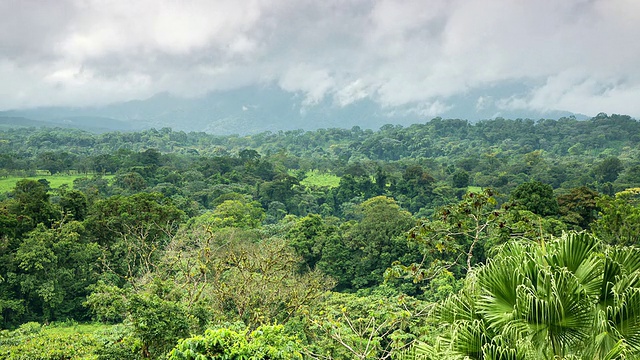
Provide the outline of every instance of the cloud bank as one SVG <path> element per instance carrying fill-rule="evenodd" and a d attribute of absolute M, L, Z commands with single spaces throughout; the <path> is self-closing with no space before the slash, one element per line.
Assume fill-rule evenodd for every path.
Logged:
<path fill-rule="evenodd" d="M 182 96 L 198 96 L 208 92 L 262 84 L 274 84 L 304 97 L 304 105 L 312 106 L 328 98 L 339 107 L 367 98 L 389 107 L 411 105 L 428 116 L 443 110 L 455 108 L 452 97 L 487 88 L 487 95 L 477 99 L 477 106 L 544 111 L 561 110 L 594 115 L 602 111 L 640 116 L 640 46 L 635 45 L 640 33 L 640 2 L 632 0 L 323 0 L 111 0 L 5 0 L 0 2 L 0 109 L 56 105 L 83 106 L 146 98 L 163 91 Z M 491 96 L 490 89 L 505 83 L 526 84 L 527 91 L 500 97 Z"/>

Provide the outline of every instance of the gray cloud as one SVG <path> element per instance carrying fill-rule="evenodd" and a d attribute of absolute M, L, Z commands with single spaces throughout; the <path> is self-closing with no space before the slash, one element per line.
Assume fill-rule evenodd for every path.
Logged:
<path fill-rule="evenodd" d="M 549 0 L 527 1 L 497 0 L 215 0 L 116 0 L 107 2 L 98 0 L 0 0 L 0 109 L 48 105 L 91 105 L 147 97 L 162 91 L 188 96 L 253 84 L 274 83 L 288 91 L 301 93 L 307 107 L 329 98 L 339 107 L 367 97 L 385 106 L 415 105 L 415 111 L 429 116 L 454 107 L 451 97 L 506 82 L 528 83 L 529 92 L 496 99 L 490 92 L 478 99 L 478 106 L 487 107 L 492 103 L 502 109 L 564 110 L 592 114 L 602 111 L 640 115 L 640 67 L 640 47 L 634 45 L 640 33 L 640 2 L 621 0 Z"/>

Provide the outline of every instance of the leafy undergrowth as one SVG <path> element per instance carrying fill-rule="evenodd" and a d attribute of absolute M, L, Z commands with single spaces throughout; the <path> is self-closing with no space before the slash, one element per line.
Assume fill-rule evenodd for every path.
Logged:
<path fill-rule="evenodd" d="M 114 325 L 88 324 L 70 324 L 64 323 L 60 324 L 44 325 L 33 322 L 22 324 L 18 329 L 12 331 L 4 330 L 0 331 L 0 358 L 10 360 L 55 360 L 98 359 L 98 350 L 104 342 L 105 335 L 110 332 Z"/>

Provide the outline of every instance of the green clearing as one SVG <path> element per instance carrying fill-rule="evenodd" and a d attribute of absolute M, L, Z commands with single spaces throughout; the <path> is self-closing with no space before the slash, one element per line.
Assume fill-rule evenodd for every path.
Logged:
<path fill-rule="evenodd" d="M 340 177 L 336 175 L 329 173 L 322 173 L 317 170 L 311 170 L 304 175 L 306 176 L 300 183 L 307 187 L 323 187 L 334 188 L 339 186 L 340 181 Z"/>
<path fill-rule="evenodd" d="M 58 188 L 63 185 L 68 185 L 71 189 L 73 186 L 73 181 L 78 178 L 89 177 L 93 175 L 75 175 L 57 174 L 55 175 L 39 175 L 31 177 L 12 176 L 8 176 L 0 179 L 0 193 L 5 193 L 13 190 L 16 184 L 19 180 L 26 179 L 36 180 L 43 179 L 47 180 L 49 183 L 51 188 Z M 114 175 L 105 175 L 104 178 L 108 180 L 112 179 Z"/>

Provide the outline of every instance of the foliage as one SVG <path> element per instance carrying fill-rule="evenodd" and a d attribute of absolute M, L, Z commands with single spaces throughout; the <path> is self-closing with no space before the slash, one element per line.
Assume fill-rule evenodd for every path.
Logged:
<path fill-rule="evenodd" d="M 143 345 L 141 340 L 133 334 L 128 326 L 120 324 L 110 326 L 101 331 L 96 333 L 97 337 L 99 341 L 99 345 L 94 352 L 97 360 L 109 360 L 113 359 L 126 360 L 138 360 L 142 358 L 142 351 Z"/>
<path fill-rule="evenodd" d="M 129 196 L 113 196 L 95 203 L 86 221 L 87 226 L 103 249 L 103 267 L 109 272 L 131 283 L 138 276 L 148 272 L 155 267 L 162 250 L 178 227 L 178 223 L 183 219 L 184 213 L 162 195 L 158 193 L 141 193 Z"/>
<path fill-rule="evenodd" d="M 79 325 L 67 326 L 55 324 L 47 326 L 43 326 L 38 323 L 30 322 L 22 325 L 14 331 L 0 331 L 0 357 L 9 360 L 58 360 L 67 359 L 71 360 L 88 359 L 97 359 L 94 353 L 100 346 L 98 333 L 103 328 L 91 325 Z"/>
<path fill-rule="evenodd" d="M 576 225 L 581 229 L 589 229 L 592 222 L 596 219 L 599 208 L 597 203 L 598 193 L 584 186 L 577 188 L 571 189 L 569 193 L 558 196 L 559 213 L 564 221 L 569 224 Z"/>
<path fill-rule="evenodd" d="M 493 119 L 472 124 L 464 120 L 437 118 L 407 127 L 386 125 L 376 131 L 358 128 L 271 132 L 246 136 L 222 136 L 151 129 L 137 132 L 94 134 L 68 129 L 3 129 L 0 133 L 0 176 L 14 182 L 0 197 L 0 314 L 3 328 L 11 328 L 28 321 L 86 321 L 91 313 L 99 321 L 121 324 L 96 337 L 99 346 L 90 352 L 101 359 L 163 357 L 177 339 L 223 323 L 241 321 L 246 325 L 229 329 L 248 337 L 248 330 L 280 323 L 303 344 L 306 356 L 342 358 L 395 356 L 406 343 L 424 341 L 408 352 L 429 357 L 439 325 L 415 315 L 459 290 L 467 276 L 466 295 L 477 276 L 476 267 L 493 266 L 493 258 L 515 241 L 535 240 L 549 244 L 566 229 L 591 230 L 605 243 L 637 244 L 638 205 L 635 187 L 640 186 L 640 123 L 629 116 L 600 114 L 587 122 L 565 117 L 557 120 Z M 492 337 L 493 355 L 518 355 L 518 343 L 503 352 L 500 337 Z M 54 180 L 70 182 L 74 185 L 60 187 Z M 593 250 L 601 257 L 606 246 Z M 617 298 L 627 296 L 616 287 Z"/>
<path fill-rule="evenodd" d="M 558 202 L 553 193 L 553 189 L 550 185 L 535 181 L 521 184 L 512 191 L 510 198 L 517 206 L 542 216 L 554 215 L 558 213 Z"/>
<path fill-rule="evenodd" d="M 640 241 L 640 204 L 638 201 L 638 194 L 640 194 L 640 188 L 632 188 L 616 194 L 614 198 L 608 197 L 603 197 L 598 199 L 597 204 L 601 210 L 598 218 L 592 226 L 593 232 L 602 240 L 612 244 L 631 245 L 637 245 Z"/>
<path fill-rule="evenodd" d="M 178 294 L 188 306 L 193 309 L 203 306 L 220 319 L 241 320 L 253 328 L 277 320 L 284 322 L 302 311 L 333 286 L 333 281 L 318 271 L 311 271 L 303 274 L 299 273 L 300 259 L 282 239 L 272 238 L 256 242 L 250 242 L 231 232 L 219 237 L 207 232 L 197 232 L 174 238 L 162 262 L 162 272 L 157 275 L 169 279 L 180 290 Z"/>
<path fill-rule="evenodd" d="M 176 343 L 178 339 L 186 337 L 189 334 L 190 322 L 188 315 L 183 306 L 178 302 L 163 299 L 156 294 L 151 293 L 144 293 L 140 294 L 134 294 L 129 301 L 129 317 L 133 330 L 133 334 L 140 338 L 142 343 L 141 353 L 144 358 L 157 358 L 170 350 L 172 345 Z"/>
<path fill-rule="evenodd" d="M 551 241 L 536 243 L 523 241 L 505 244 L 487 264 L 474 268 L 461 292 L 452 296 L 439 306 L 436 312 L 439 320 L 444 324 L 443 334 L 434 345 L 438 358 L 502 359 L 595 358 L 599 359 L 637 356 L 640 352 L 637 345 L 640 338 L 640 290 L 636 280 L 639 270 L 637 249 L 605 246 L 586 233 L 570 233 Z"/>
<path fill-rule="evenodd" d="M 621 160 L 616 157 L 608 157 L 596 165 L 593 170 L 595 174 L 598 181 L 605 182 L 613 182 L 617 179 L 619 174 L 624 168 Z"/>
<path fill-rule="evenodd" d="M 208 226 L 214 228 L 234 227 L 237 228 L 256 228 L 261 224 L 265 217 L 265 213 L 258 202 L 247 202 L 243 200 L 224 200 L 221 204 L 217 205 L 213 211 L 192 219 L 192 226 Z"/>
<path fill-rule="evenodd" d="M 166 284 L 159 280 L 155 280 L 144 288 L 137 291 L 129 290 L 125 291 L 117 287 L 99 283 L 89 297 L 86 303 L 97 315 L 98 319 L 116 321 L 123 319 L 127 326 L 124 332 L 112 334 L 101 351 L 104 356 L 136 356 L 143 358 L 157 358 L 169 351 L 179 338 L 183 338 L 189 334 L 190 330 L 197 327 L 196 322 L 184 303 L 167 295 L 171 288 L 171 284 Z"/>
<path fill-rule="evenodd" d="M 308 345 L 306 351 L 309 356 L 314 359 L 327 358 L 380 359 L 389 359 L 393 352 L 407 347 L 415 341 L 419 334 L 426 329 L 425 319 L 431 305 L 420 301 L 408 296 L 396 293 L 390 289 L 381 288 L 371 294 L 366 295 L 344 294 L 334 293 L 328 297 L 313 310 L 309 317 L 312 333 L 310 337 L 316 341 Z"/>
<path fill-rule="evenodd" d="M 329 247 L 333 244 L 341 243 L 340 234 L 337 227 L 329 224 L 319 215 L 315 214 L 311 214 L 304 217 L 297 219 L 292 227 L 287 232 L 286 237 L 290 246 L 303 258 L 305 265 L 308 269 L 315 269 L 317 264 L 327 253 L 323 251 L 325 247 Z"/>
<path fill-rule="evenodd" d="M 9 212 L 16 215 L 23 231 L 31 230 L 41 223 L 49 227 L 55 220 L 60 219 L 61 215 L 56 207 L 49 202 L 50 194 L 48 193 L 49 187 L 47 181 L 39 181 L 24 179 L 17 182 L 12 193 L 13 197 L 13 201 L 9 203 L 8 208 Z"/>
<path fill-rule="evenodd" d="M 417 283 L 434 278 L 441 272 L 448 269 L 459 277 L 470 270 L 474 264 L 484 262 L 491 247 L 504 242 L 510 239 L 530 236 L 537 233 L 534 223 L 536 217 L 513 209 L 499 208 L 492 189 L 486 189 L 480 193 L 467 193 L 459 203 L 448 206 L 442 207 L 432 219 L 424 219 L 409 232 L 408 238 L 418 249 L 422 255 L 422 261 L 403 265 L 401 261 L 396 261 L 386 273 L 386 277 L 402 277 L 409 278 Z"/>
<path fill-rule="evenodd" d="M 395 260 L 402 259 L 408 261 L 416 260 L 418 256 L 410 251 L 405 240 L 405 234 L 415 223 L 410 213 L 404 210 L 392 199 L 382 196 L 378 196 L 365 201 L 355 209 L 359 220 L 344 230 L 343 240 L 348 252 L 350 259 L 334 259 L 324 256 L 320 263 L 322 270 L 331 266 L 326 262 L 336 262 L 347 263 L 351 268 L 349 272 L 350 278 L 342 274 L 339 279 L 350 279 L 350 287 L 356 289 L 367 288 L 381 283 L 384 278 L 384 272 Z M 331 275 L 338 276 L 336 272 L 326 271 Z"/>
<path fill-rule="evenodd" d="M 206 330 L 204 336 L 196 336 L 181 340 L 175 348 L 168 354 L 168 360 L 227 359 L 283 360 L 302 359 L 300 340 L 295 335 L 287 334 L 282 325 L 263 325 L 252 331 L 245 329 L 237 329 L 218 327 Z"/>
<path fill-rule="evenodd" d="M 19 243 L 6 242 L 4 262 L 0 267 L 3 272 L 0 284 L 0 292 L 3 296 L 0 305 L 3 315 L 3 325 L 7 326 L 27 320 L 43 319 L 48 321 L 72 318 L 82 320 L 87 318 L 86 310 L 82 306 L 83 297 L 87 294 L 86 288 L 97 279 L 97 262 L 101 252 L 97 245 L 88 241 L 85 229 L 79 221 L 56 223 L 50 230 L 41 224 L 25 235 L 24 239 Z"/>

